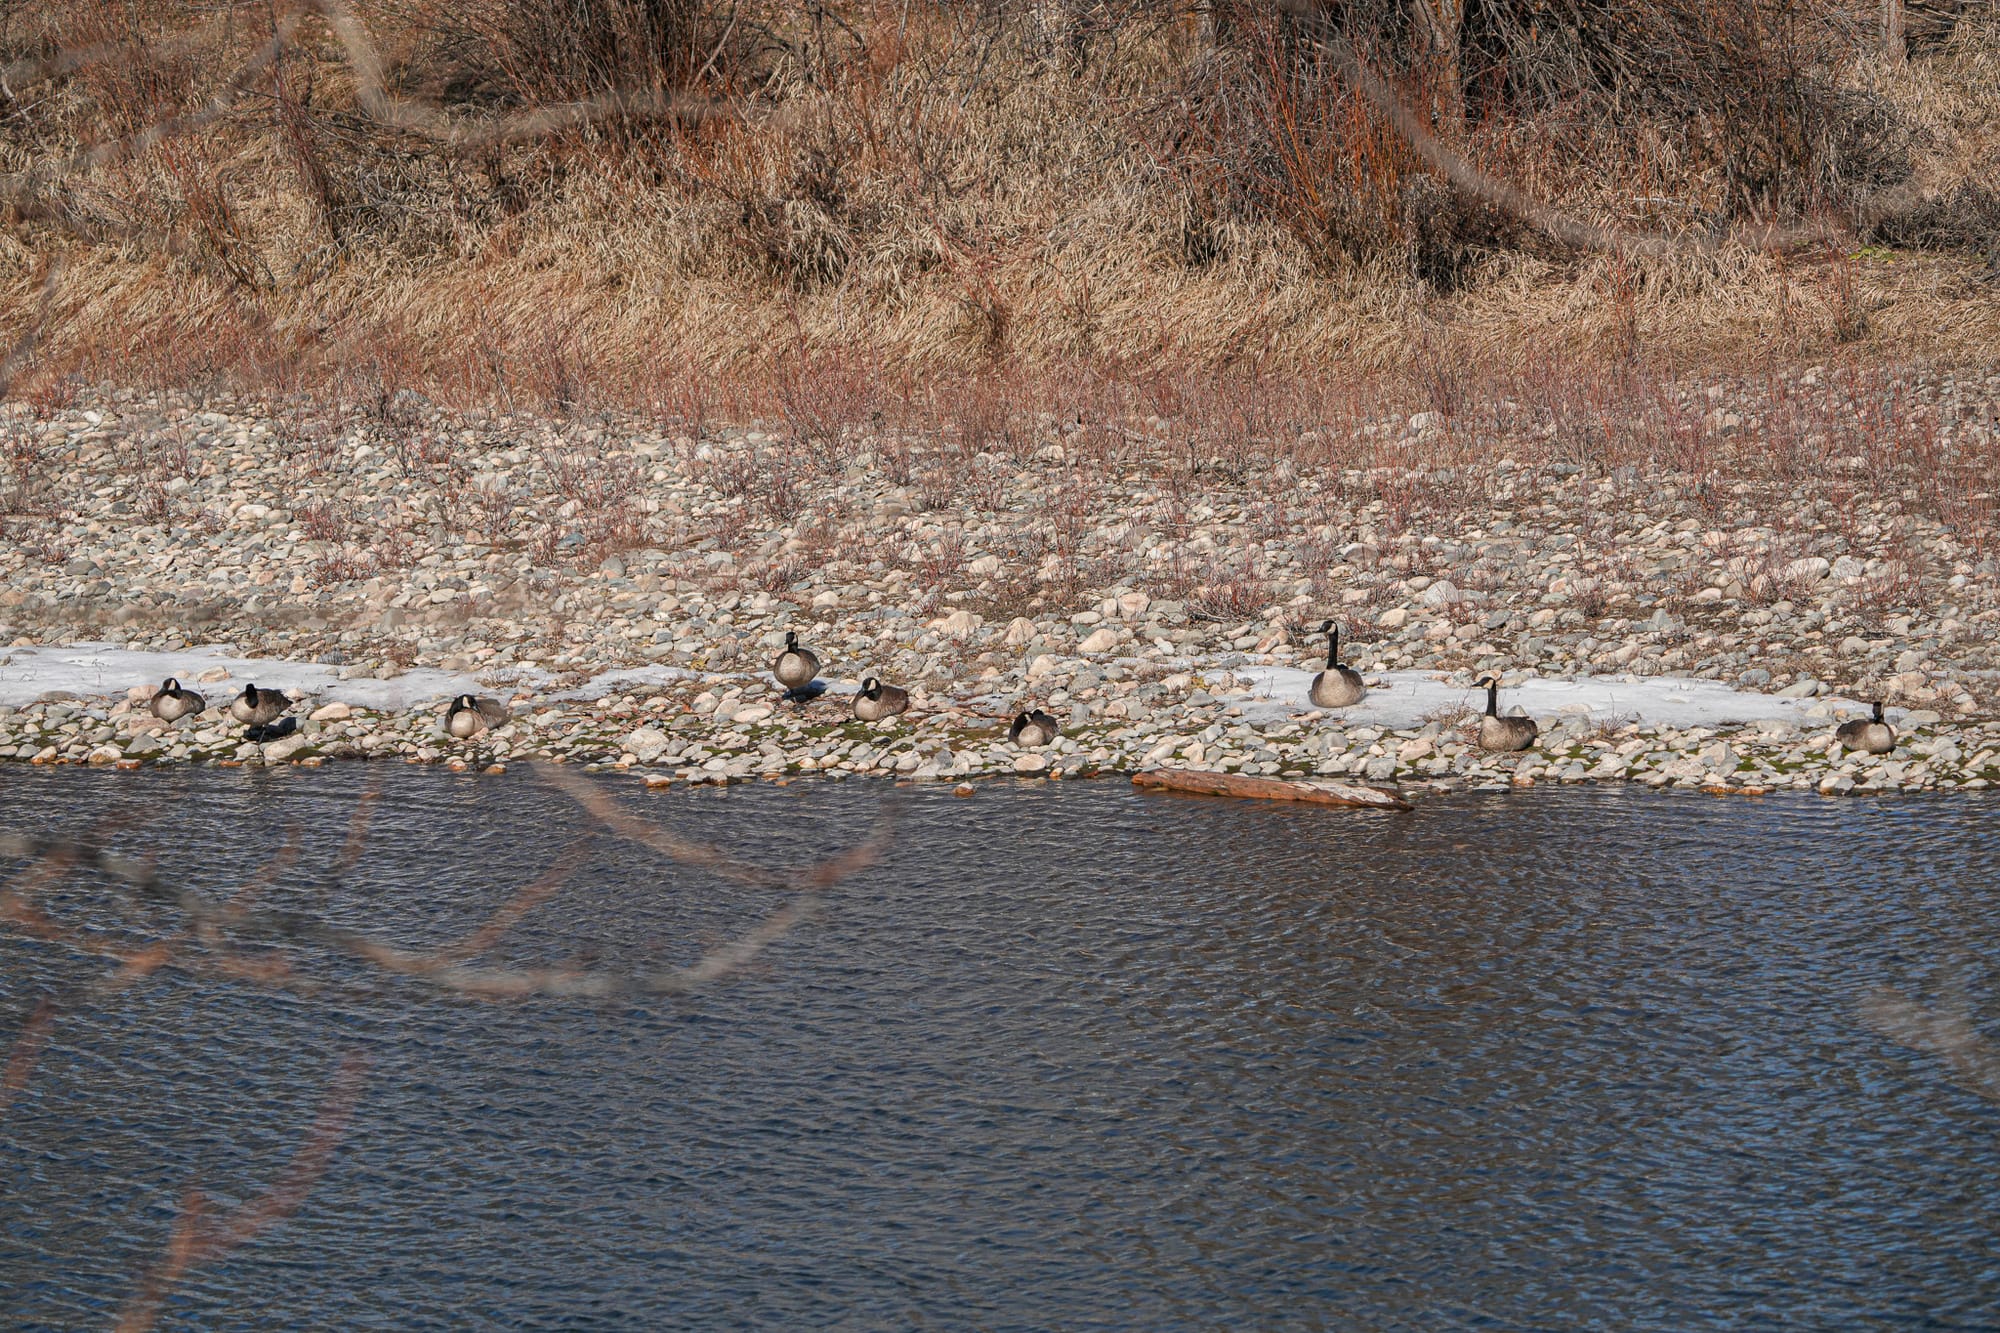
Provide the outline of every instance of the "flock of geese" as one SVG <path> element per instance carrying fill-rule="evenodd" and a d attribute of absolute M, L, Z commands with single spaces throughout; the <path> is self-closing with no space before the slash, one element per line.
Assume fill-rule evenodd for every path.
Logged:
<path fill-rule="evenodd" d="M 229 716 L 246 726 L 246 739 L 262 742 L 296 731 L 297 719 L 286 715 L 292 701 L 281 692 L 248 684 L 229 706 Z M 1329 639 L 1325 665 L 1311 680 L 1307 695 L 1316 708 L 1351 708 L 1368 695 L 1360 673 L 1339 662 L 1339 628 L 1329 619 L 1319 629 Z M 1529 717 L 1498 714 L 1499 677 L 1487 676 L 1477 682 L 1487 693 L 1485 709 L 1479 721 L 1477 743 L 1485 751 L 1520 752 L 1535 744 L 1538 724 Z M 797 632 L 789 632 L 770 670 L 790 701 L 803 702 L 812 698 L 821 667 L 820 656 L 798 642 Z M 505 723 L 511 715 L 507 707 L 493 699 L 461 694 L 452 701 L 445 718 L 446 731 L 463 740 Z M 872 723 L 904 712 L 910 705 L 910 692 L 871 675 L 863 680 L 851 706 L 854 719 Z M 1872 719 L 1845 722 L 1835 731 L 1837 741 L 1846 748 L 1878 755 L 1894 749 L 1895 731 L 1883 718 L 1883 704 L 1873 704 Z M 205 698 L 170 676 L 156 691 L 149 706 L 153 716 L 170 723 L 206 709 Z M 1011 721 L 1007 738 L 1016 745 L 1029 748 L 1043 747 L 1058 739 L 1062 731 L 1055 717 L 1037 707 L 1019 712 Z"/>
<path fill-rule="evenodd" d="M 772 664 L 772 673 L 791 701 L 800 702 L 810 699 L 821 668 L 820 657 L 810 649 L 799 645 L 796 632 L 787 632 L 784 647 Z M 906 688 L 885 684 L 873 675 L 864 678 L 851 706 L 852 716 L 859 721 L 874 722 L 905 712 L 911 700 Z M 1029 709 L 1012 718 L 1008 739 L 1018 745 L 1031 748 L 1049 745 L 1060 735 L 1060 726 L 1053 716 L 1039 709 Z"/>
<path fill-rule="evenodd" d="M 245 738 L 257 742 L 276 740 L 297 730 L 298 718 L 286 715 L 294 702 L 281 691 L 248 683 L 228 707 L 229 716 L 246 727 Z M 461 693 L 452 701 L 444 722 L 450 735 L 464 740 L 493 727 L 503 725 L 512 715 L 508 708 L 496 700 Z M 163 721 L 172 722 L 204 712 L 208 704 L 203 695 L 182 685 L 178 678 L 168 677 L 156 690 L 150 702 L 150 713 Z"/>
<path fill-rule="evenodd" d="M 1308 691 L 1309 700 L 1319 708 L 1345 708 L 1361 702 L 1368 692 L 1360 673 L 1338 661 L 1339 629 L 1333 621 L 1327 620 L 1319 630 L 1329 638 L 1325 667 L 1312 678 Z M 1498 715 L 1497 698 L 1500 682 L 1497 677 L 1484 677 L 1477 684 L 1487 690 L 1485 714 L 1480 719 L 1477 741 L 1481 748 L 1492 751 L 1510 752 L 1526 750 L 1538 736 L 1538 724 L 1528 717 Z"/>

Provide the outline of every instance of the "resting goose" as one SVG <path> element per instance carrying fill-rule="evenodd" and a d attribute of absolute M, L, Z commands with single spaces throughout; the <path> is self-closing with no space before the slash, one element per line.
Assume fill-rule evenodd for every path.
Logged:
<path fill-rule="evenodd" d="M 170 677 L 163 681 L 151 700 L 150 709 L 153 716 L 164 721 L 171 722 L 202 712 L 206 706 L 205 699 L 199 693 L 183 688 L 177 678 Z"/>
<path fill-rule="evenodd" d="M 1884 719 L 1883 704 L 1877 700 L 1872 707 L 1872 718 L 1868 720 L 1855 720 L 1847 722 L 1838 727 L 1835 734 L 1839 743 L 1847 749 L 1863 751 L 1872 754 L 1888 753 L 1895 747 L 1895 731 Z"/>
<path fill-rule="evenodd" d="M 452 736 L 463 739 L 476 735 L 488 728 L 503 725 L 511 716 L 510 709 L 493 699 L 463 694 L 454 699 L 446 715 L 446 729 Z"/>
<path fill-rule="evenodd" d="M 775 660 L 771 669 L 775 678 L 788 692 L 796 694 L 805 690 L 819 674 L 820 662 L 815 653 L 798 645 L 796 632 L 787 631 L 785 639 L 785 647 Z"/>
<path fill-rule="evenodd" d="M 229 706 L 230 715 L 238 722 L 253 726 L 264 726 L 276 720 L 292 705 L 290 699 L 281 691 L 270 689 L 261 690 L 253 684 L 246 684 L 243 691 Z"/>
<path fill-rule="evenodd" d="M 858 720 L 871 723 L 904 712 L 909 704 L 909 693 L 903 688 L 881 684 L 878 678 L 871 676 L 864 679 L 860 692 L 854 697 L 853 716 Z"/>
<path fill-rule="evenodd" d="M 1497 693 L 1500 683 L 1499 678 L 1495 676 L 1483 679 L 1478 683 L 1488 689 L 1486 708 L 1479 725 L 1478 742 L 1480 748 L 1497 751 L 1521 751 L 1533 744 L 1538 734 L 1538 726 L 1530 717 L 1500 717 L 1497 712 Z"/>
<path fill-rule="evenodd" d="M 1314 705 L 1321 708 L 1347 707 L 1360 702 L 1366 695 L 1366 688 L 1359 673 L 1338 663 L 1338 627 L 1329 619 L 1319 631 L 1329 637 L 1326 666 L 1312 678 L 1308 696 Z"/>
<path fill-rule="evenodd" d="M 1038 708 L 1021 712 L 1016 717 L 1009 728 L 1009 741 L 1017 745 L 1030 748 L 1044 746 L 1056 739 L 1060 733 L 1060 727 L 1054 717 Z"/>

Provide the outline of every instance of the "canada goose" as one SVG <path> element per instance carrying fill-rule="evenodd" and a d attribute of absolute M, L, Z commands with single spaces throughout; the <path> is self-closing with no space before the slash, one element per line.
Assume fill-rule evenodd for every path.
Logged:
<path fill-rule="evenodd" d="M 170 677 L 163 681 L 151 700 L 150 711 L 154 717 L 169 722 L 204 711 L 206 705 L 203 696 L 196 692 L 183 688 L 177 678 Z"/>
<path fill-rule="evenodd" d="M 1329 636 L 1326 666 L 1312 678 L 1308 696 L 1315 706 L 1323 708 L 1347 707 L 1359 702 L 1366 696 L 1366 688 L 1359 673 L 1338 663 L 1338 627 L 1329 619 L 1319 631 Z"/>
<path fill-rule="evenodd" d="M 285 716 L 271 723 L 251 726 L 244 731 L 244 739 L 254 743 L 265 743 L 293 734 L 298 729 L 298 719 L 294 716 Z"/>
<path fill-rule="evenodd" d="M 1011 724 L 1009 731 L 1009 741 L 1022 747 L 1040 747 L 1050 743 L 1060 735 L 1060 726 L 1054 717 L 1038 708 L 1019 713 Z"/>
<path fill-rule="evenodd" d="M 877 677 L 866 677 L 853 703 L 853 717 L 864 722 L 873 722 L 904 712 L 909 704 L 908 691 L 900 687 L 883 685 Z"/>
<path fill-rule="evenodd" d="M 798 694 L 805 690 L 818 675 L 820 667 L 819 659 L 811 650 L 798 646 L 796 632 L 787 631 L 785 647 L 773 663 L 772 672 L 777 681 L 791 693 Z"/>
<path fill-rule="evenodd" d="M 270 689 L 261 690 L 253 684 L 246 684 L 244 690 L 229 706 L 230 715 L 236 720 L 247 725 L 263 725 L 274 721 L 290 707 L 290 700 L 281 691 Z"/>
<path fill-rule="evenodd" d="M 1835 734 L 1839 743 L 1847 749 L 1864 751 L 1871 754 L 1887 753 L 1895 747 L 1895 731 L 1884 719 L 1882 702 L 1878 701 L 1873 704 L 1872 719 L 1849 721 L 1838 727 Z"/>
<path fill-rule="evenodd" d="M 451 735 L 462 739 L 476 735 L 489 727 L 503 725 L 511 716 L 510 709 L 495 700 L 462 693 L 453 700 L 446 715 L 446 727 Z"/>
<path fill-rule="evenodd" d="M 1533 744 L 1538 734 L 1538 726 L 1532 719 L 1524 717 L 1502 717 L 1497 714 L 1497 693 L 1500 682 L 1497 676 L 1483 679 L 1478 683 L 1486 687 L 1488 694 L 1485 713 L 1479 722 L 1478 743 L 1482 749 L 1500 751 L 1521 751 Z"/>

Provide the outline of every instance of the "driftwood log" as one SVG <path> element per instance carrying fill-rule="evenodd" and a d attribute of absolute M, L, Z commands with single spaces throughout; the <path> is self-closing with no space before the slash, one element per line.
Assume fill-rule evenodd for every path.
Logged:
<path fill-rule="evenodd" d="M 1218 796 L 1404 811 L 1414 808 L 1406 800 L 1392 792 L 1375 788 L 1322 781 L 1282 780 L 1208 771 L 1158 769 L 1135 772 L 1132 781 L 1136 787 Z"/>

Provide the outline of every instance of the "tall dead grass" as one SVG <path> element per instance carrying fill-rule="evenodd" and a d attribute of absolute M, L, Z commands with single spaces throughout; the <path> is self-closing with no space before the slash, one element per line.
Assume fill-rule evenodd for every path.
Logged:
<path fill-rule="evenodd" d="M 143 0 L 88 8 L 26 0 L 1 16 L 0 167 L 6 171 L 0 286 L 16 394 L 46 397 L 77 381 L 422 391 L 435 397 L 559 406 L 704 404 L 779 415 L 808 437 L 814 415 L 865 419 L 869 386 L 935 378 L 1044 379 L 1051 400 L 1081 379 L 1144 383 L 1182 373 L 1390 375 L 1420 389 L 1428 364 L 1504 364 L 1556 350 L 1579 363 L 1709 364 L 1745 356 L 1976 360 L 2000 342 L 2000 211 L 1987 184 L 2000 138 L 2000 46 L 1990 22 L 1969 11 L 1949 38 L 1905 62 L 1883 58 L 1863 4 L 1792 0 L 1719 9 L 1689 0 L 1651 7 L 1566 0 L 1568 45 L 1500 2 L 1467 7 L 1448 62 L 1391 0 L 1330 10 L 1144 2 L 1074 5 L 1056 59 L 1043 6 L 847 0 L 804 7 L 688 0 L 471 0 L 445 8 L 394 0 L 188 7 Z M 1443 172 L 1340 63 L 1351 56 L 1464 172 Z M 1576 240 L 1635 233 L 1663 239 L 1647 253 Z M 1575 223 L 1566 231 L 1521 213 L 1521 198 Z M 1781 245 L 1744 239 L 1771 224 L 1787 227 Z"/>

